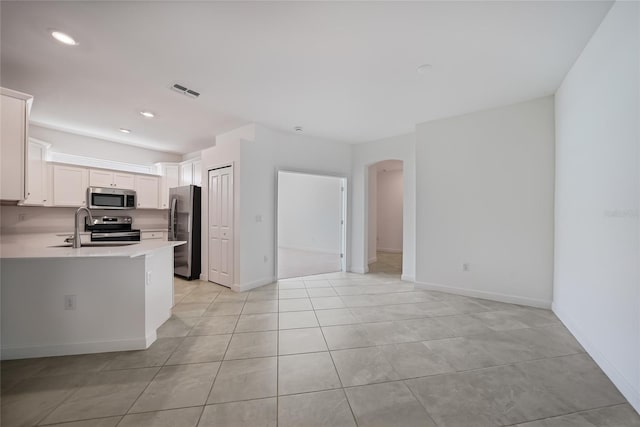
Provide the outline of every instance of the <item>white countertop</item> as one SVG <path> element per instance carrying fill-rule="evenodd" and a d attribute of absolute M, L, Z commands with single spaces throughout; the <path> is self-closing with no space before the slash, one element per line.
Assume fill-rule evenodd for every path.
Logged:
<path fill-rule="evenodd" d="M 0 258 L 5 259 L 53 258 L 76 258 L 99 257 L 127 257 L 132 258 L 145 255 L 159 249 L 178 246 L 187 243 L 184 241 L 143 240 L 138 243 L 121 246 L 93 247 L 83 247 L 76 249 L 69 247 L 51 247 L 43 242 L 41 246 L 32 241 L 24 243 L 11 239 L 12 241 L 3 241 L 0 247 Z"/>

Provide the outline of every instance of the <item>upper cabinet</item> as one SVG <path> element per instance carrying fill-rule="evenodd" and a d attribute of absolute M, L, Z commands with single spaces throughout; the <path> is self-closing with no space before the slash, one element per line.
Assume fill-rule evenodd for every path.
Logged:
<path fill-rule="evenodd" d="M 28 128 L 29 117 L 33 96 L 0 87 L 0 200 L 26 200 L 28 196 L 27 172 L 28 168 L 27 160 Z"/>
<path fill-rule="evenodd" d="M 180 185 L 194 185 L 201 186 L 201 160 L 198 158 L 192 159 L 180 163 Z"/>
<path fill-rule="evenodd" d="M 89 169 L 89 185 L 93 187 L 108 187 L 134 190 L 136 188 L 135 175 L 128 173 L 115 171 L 95 169 Z"/>
<path fill-rule="evenodd" d="M 53 169 L 52 204 L 55 206 L 68 206 L 73 207 L 86 206 L 86 197 L 89 178 L 88 170 L 86 168 L 71 166 L 54 164 Z"/>
<path fill-rule="evenodd" d="M 42 206 L 46 204 L 48 199 L 47 195 L 48 191 L 47 186 L 47 154 L 50 144 L 31 139 L 28 148 L 28 190 L 27 197 L 24 201 L 19 203 L 20 205 L 33 206 Z"/>
<path fill-rule="evenodd" d="M 194 161 L 193 161 L 192 165 L 193 177 L 192 183 L 197 186 L 201 186 L 202 175 L 201 174 L 201 160 L 199 159 Z"/>
<path fill-rule="evenodd" d="M 175 163 L 156 163 L 156 172 L 161 175 L 160 180 L 159 209 L 169 209 L 169 189 L 180 186 L 180 165 Z"/>
<path fill-rule="evenodd" d="M 137 208 L 146 209 L 159 209 L 159 177 L 155 176 L 151 176 L 135 175 L 135 186 L 137 201 Z"/>

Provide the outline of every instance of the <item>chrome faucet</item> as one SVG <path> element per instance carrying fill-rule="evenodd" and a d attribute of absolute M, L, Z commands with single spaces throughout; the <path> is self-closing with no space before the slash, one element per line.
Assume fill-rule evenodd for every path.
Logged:
<path fill-rule="evenodd" d="M 80 248 L 81 244 L 79 226 L 79 218 L 82 212 L 85 211 L 90 221 L 93 222 L 93 218 L 89 209 L 85 207 L 79 207 L 75 213 L 74 227 L 73 248 Z"/>

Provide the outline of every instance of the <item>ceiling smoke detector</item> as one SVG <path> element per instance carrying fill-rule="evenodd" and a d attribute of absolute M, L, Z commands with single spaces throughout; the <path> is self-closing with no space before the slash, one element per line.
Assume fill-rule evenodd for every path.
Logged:
<path fill-rule="evenodd" d="M 193 98 L 198 98 L 200 95 L 200 93 L 185 86 L 177 83 L 176 83 L 172 85 L 171 89 L 184 95 Z"/>
<path fill-rule="evenodd" d="M 432 66 L 431 64 L 423 64 L 419 66 L 418 65 L 417 70 L 418 74 L 425 74 L 431 70 Z"/>

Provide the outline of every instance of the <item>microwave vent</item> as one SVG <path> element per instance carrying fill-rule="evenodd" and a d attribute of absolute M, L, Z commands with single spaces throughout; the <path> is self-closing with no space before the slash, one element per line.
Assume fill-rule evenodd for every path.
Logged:
<path fill-rule="evenodd" d="M 172 85 L 171 89 L 184 95 L 193 98 L 198 98 L 200 95 L 200 93 L 185 86 L 178 83 L 176 83 Z"/>

